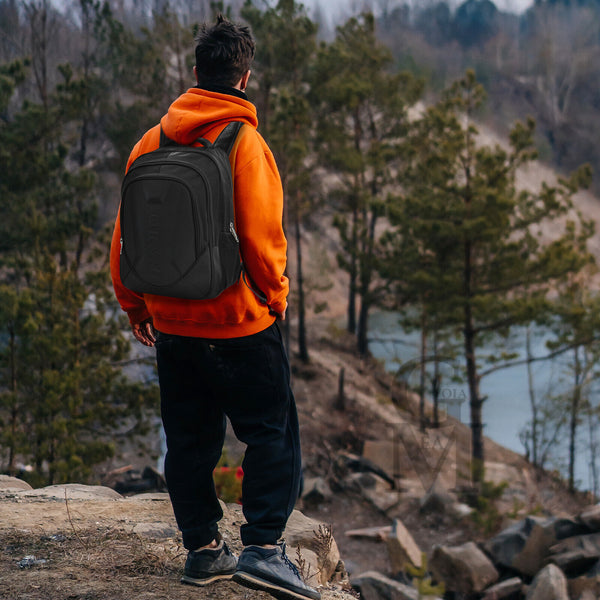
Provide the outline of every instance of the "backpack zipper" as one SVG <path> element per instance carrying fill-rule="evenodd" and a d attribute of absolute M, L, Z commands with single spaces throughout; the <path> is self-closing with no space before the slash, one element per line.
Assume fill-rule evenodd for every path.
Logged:
<path fill-rule="evenodd" d="M 234 224 L 231 220 L 230 223 L 230 232 L 233 237 L 238 245 L 239 243 L 239 239 L 235 230 Z"/>

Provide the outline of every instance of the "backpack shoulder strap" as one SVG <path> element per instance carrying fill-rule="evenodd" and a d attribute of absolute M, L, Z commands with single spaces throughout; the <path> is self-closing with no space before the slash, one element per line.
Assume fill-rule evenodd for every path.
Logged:
<path fill-rule="evenodd" d="M 214 146 L 222 149 L 228 155 L 229 155 L 233 147 L 235 141 L 243 123 L 239 121 L 233 121 L 228 124 L 219 135 L 213 144 Z"/>
<path fill-rule="evenodd" d="M 160 129 L 159 147 L 161 147 L 171 145 L 175 145 L 175 146 L 179 145 L 176 141 L 170 138 L 165 134 L 161 124 Z"/>

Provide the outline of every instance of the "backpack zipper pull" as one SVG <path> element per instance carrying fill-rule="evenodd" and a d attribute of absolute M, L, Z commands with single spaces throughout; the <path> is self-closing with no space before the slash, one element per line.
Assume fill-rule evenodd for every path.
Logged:
<path fill-rule="evenodd" d="M 234 238 L 237 244 L 238 242 L 239 244 L 239 239 L 235 230 L 234 223 L 230 221 L 230 232 Z"/>

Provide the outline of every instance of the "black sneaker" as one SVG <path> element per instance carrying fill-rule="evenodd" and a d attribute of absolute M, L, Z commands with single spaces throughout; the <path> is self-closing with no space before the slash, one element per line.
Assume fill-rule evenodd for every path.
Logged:
<path fill-rule="evenodd" d="M 223 541 L 216 549 L 205 549 L 188 553 L 181 582 L 199 586 L 204 586 L 221 579 L 231 579 L 236 570 L 237 560 Z"/>
<path fill-rule="evenodd" d="M 232 580 L 251 589 L 266 591 L 279 600 L 320 600 L 321 596 L 319 592 L 306 585 L 300 575 L 297 568 L 290 560 L 285 553 L 285 544 L 283 543 L 271 549 L 258 546 L 247 546 L 242 552 L 238 561 L 237 570 Z"/>

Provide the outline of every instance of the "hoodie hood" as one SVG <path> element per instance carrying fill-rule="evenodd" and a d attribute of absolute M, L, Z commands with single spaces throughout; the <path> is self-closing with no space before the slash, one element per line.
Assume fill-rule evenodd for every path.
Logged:
<path fill-rule="evenodd" d="M 174 101 L 167 113 L 161 120 L 161 126 L 166 136 L 183 145 L 189 145 L 215 127 L 233 121 L 240 121 L 249 125 L 256 129 L 258 123 L 255 105 L 247 100 L 233 95 L 196 88 L 191 88 Z"/>

